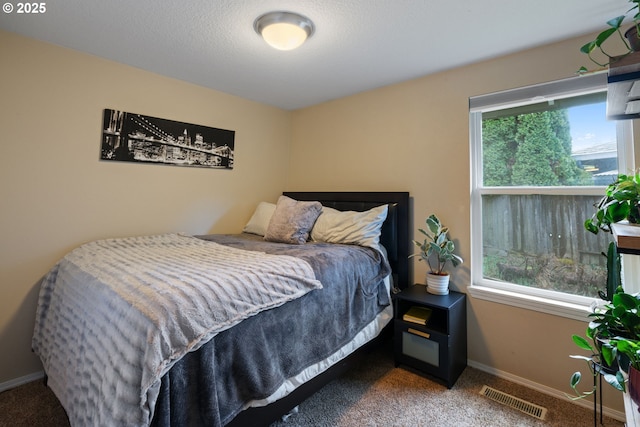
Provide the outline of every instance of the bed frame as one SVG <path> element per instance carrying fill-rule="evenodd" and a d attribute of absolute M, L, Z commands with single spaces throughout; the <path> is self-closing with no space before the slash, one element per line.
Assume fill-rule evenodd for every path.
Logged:
<path fill-rule="evenodd" d="M 409 263 L 409 251 L 410 247 L 409 230 L 409 192 L 284 192 L 283 194 L 294 199 L 304 201 L 320 201 L 323 205 L 340 210 L 364 211 L 385 204 L 389 204 L 389 212 L 382 228 L 381 242 L 387 250 L 393 276 L 393 288 L 405 289 L 411 282 Z M 268 426 L 282 417 L 329 382 L 347 372 L 367 354 L 372 347 L 380 344 L 385 334 L 379 336 L 321 374 L 301 386 L 285 397 L 264 407 L 252 408 L 247 409 L 236 416 L 227 426 L 236 427 Z"/>

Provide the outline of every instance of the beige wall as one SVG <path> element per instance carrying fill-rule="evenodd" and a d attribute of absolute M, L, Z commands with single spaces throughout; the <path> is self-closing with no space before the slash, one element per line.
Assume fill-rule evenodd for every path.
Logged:
<path fill-rule="evenodd" d="M 579 38 L 536 49 L 362 93 L 294 112 L 289 189 L 301 191 L 315 189 L 410 191 L 413 199 L 413 222 L 411 229 L 415 233 L 430 213 L 436 212 L 451 230 L 450 234 L 457 242 L 460 253 L 466 261 L 470 259 L 470 188 L 468 100 L 471 96 L 564 78 L 572 77 L 584 60 L 577 48 L 587 41 Z M 570 339 L 572 334 L 585 332 L 586 323 L 471 298 L 468 304 L 469 360 L 548 392 L 569 392 L 570 373 L 583 368 L 583 363 L 570 359 L 567 355 L 579 352 Z M 451 287 L 466 292 L 470 283 L 469 262 L 454 271 Z M 608 393 L 606 404 L 618 411 L 623 409 L 620 393 Z M 415 281 L 424 282 L 425 263 L 415 262 Z"/>
<path fill-rule="evenodd" d="M 97 238 L 170 232 L 239 232 L 260 200 L 275 200 L 285 186 L 290 136 L 291 113 L 55 46 L 0 32 L 0 260 L 0 384 L 42 370 L 30 347 L 37 297 L 36 282 L 64 253 L 82 243 Z M 235 166 L 233 170 L 220 170 L 120 163 L 99 161 L 103 108 L 109 108 L 236 131 Z"/>

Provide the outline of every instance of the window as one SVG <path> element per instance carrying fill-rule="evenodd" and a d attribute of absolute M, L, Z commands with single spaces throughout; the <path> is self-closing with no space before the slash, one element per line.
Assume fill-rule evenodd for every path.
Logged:
<path fill-rule="evenodd" d="M 625 158 L 630 149 L 623 141 L 632 121 L 618 122 L 606 120 L 606 74 L 595 74 L 587 76 L 470 98 L 470 124 L 472 187 L 472 295 L 541 311 L 582 319 L 606 281 L 606 259 L 602 254 L 612 237 L 605 233 L 593 234 L 586 231 L 582 223 L 594 213 L 593 204 L 601 198 L 607 185 L 615 179 L 619 171 L 633 171 Z"/>

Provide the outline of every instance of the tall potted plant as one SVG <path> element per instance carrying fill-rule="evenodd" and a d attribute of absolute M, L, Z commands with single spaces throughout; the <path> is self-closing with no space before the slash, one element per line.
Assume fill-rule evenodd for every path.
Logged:
<path fill-rule="evenodd" d="M 631 7 L 624 14 L 611 19 L 605 23 L 609 27 L 597 35 L 596 38 L 590 41 L 581 47 L 580 51 L 588 56 L 591 61 L 600 67 L 606 67 L 627 55 L 637 50 L 639 41 L 638 37 L 640 26 L 640 0 L 629 0 Z M 623 51 L 620 53 L 610 54 L 605 42 L 615 36 L 619 36 L 622 42 L 619 47 Z M 623 33 L 622 31 L 627 23 L 625 21 L 627 17 L 630 17 L 632 25 Z M 583 66 L 577 71 L 581 73 L 589 72 L 587 68 Z M 605 60 L 593 56 L 597 51 Z"/>
<path fill-rule="evenodd" d="M 448 286 L 450 275 L 444 269 L 448 261 L 455 267 L 459 265 L 463 262 L 462 258 L 454 253 L 455 245 L 447 236 L 449 229 L 443 225 L 436 215 L 432 214 L 426 219 L 426 223 L 428 231 L 424 229 L 418 229 L 426 238 L 421 242 L 416 240 L 412 241 L 420 250 L 419 252 L 410 256 L 419 256 L 419 260 L 423 260 L 429 265 L 429 271 L 426 278 L 427 286 L 427 291 L 434 294 L 445 295 L 449 292 Z"/>

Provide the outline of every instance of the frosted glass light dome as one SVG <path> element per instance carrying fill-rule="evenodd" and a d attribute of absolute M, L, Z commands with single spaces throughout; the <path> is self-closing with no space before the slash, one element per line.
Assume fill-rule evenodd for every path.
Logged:
<path fill-rule="evenodd" d="M 268 44 L 278 50 L 291 50 L 296 48 L 303 44 L 307 38 L 313 34 L 314 30 L 314 26 L 311 20 L 301 15 L 290 12 L 270 12 L 257 18 L 254 23 L 254 28 L 257 33 L 261 35 Z"/>

